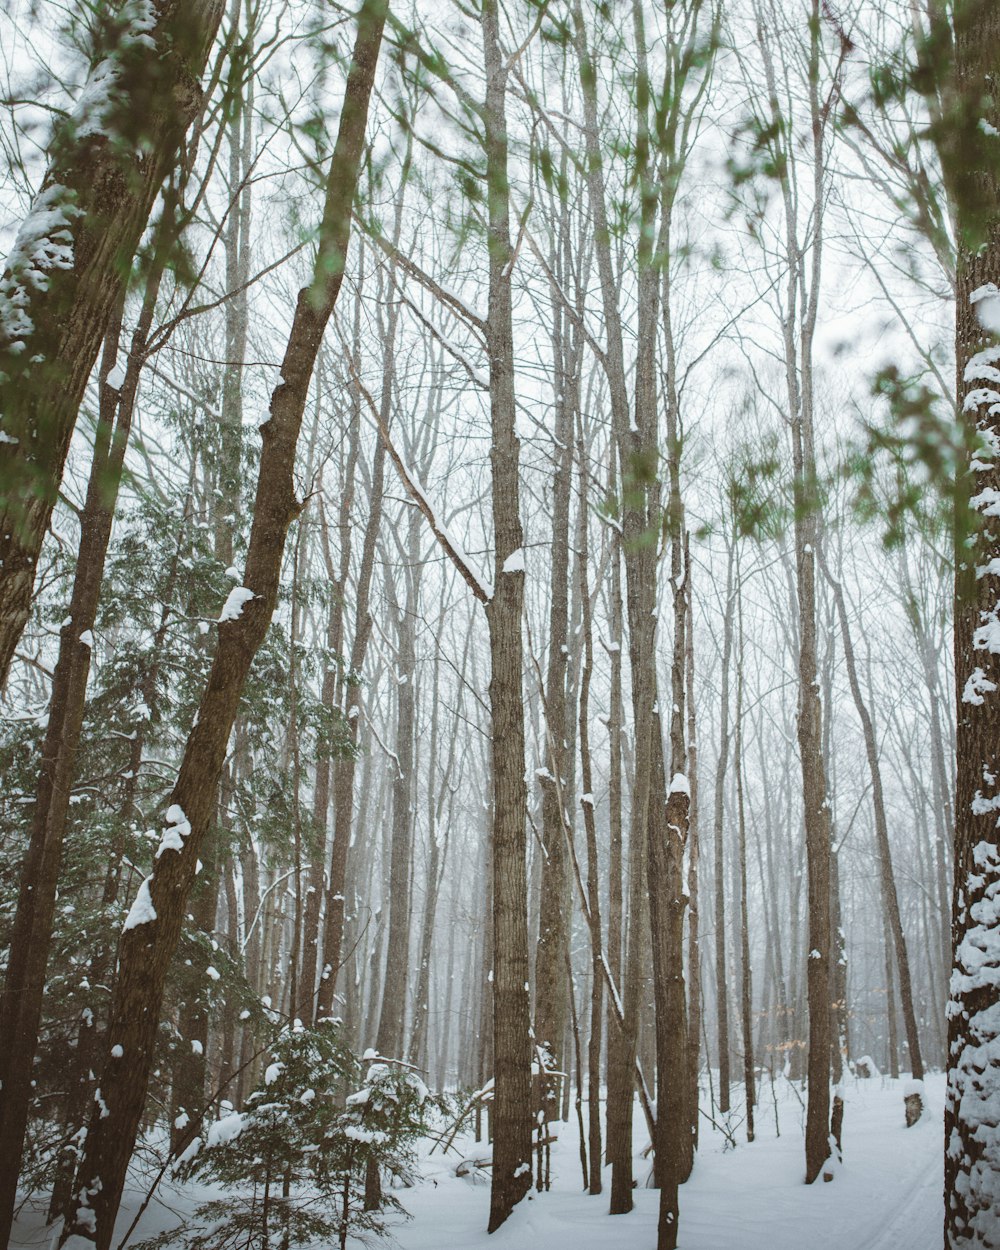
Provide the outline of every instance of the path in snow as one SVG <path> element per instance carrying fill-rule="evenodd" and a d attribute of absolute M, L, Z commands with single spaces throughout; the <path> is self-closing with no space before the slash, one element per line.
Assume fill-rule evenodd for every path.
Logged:
<path fill-rule="evenodd" d="M 943 1134 L 940 1115 L 944 1090 L 943 1076 L 927 1080 L 930 1114 L 911 1130 L 904 1126 L 902 1083 L 879 1079 L 848 1083 L 845 1122 L 845 1164 L 831 1184 L 803 1185 L 802 1109 L 788 1087 L 778 1101 L 781 1138 L 777 1138 L 768 1081 L 758 1112 L 758 1141 L 722 1151 L 721 1138 L 705 1121 L 695 1172 L 681 1191 L 681 1250 L 941 1250 L 943 1214 Z M 554 1190 L 521 1204 L 507 1224 L 489 1239 L 483 1232 L 488 1210 L 488 1187 L 450 1176 L 433 1155 L 427 1162 L 438 1183 L 399 1195 L 414 1219 L 393 1233 L 403 1250 L 540 1250 L 654 1250 L 657 1194 L 649 1189 L 636 1190 L 636 1209 L 624 1218 L 607 1216 L 607 1195 L 582 1196 L 575 1119 L 553 1153 Z"/>

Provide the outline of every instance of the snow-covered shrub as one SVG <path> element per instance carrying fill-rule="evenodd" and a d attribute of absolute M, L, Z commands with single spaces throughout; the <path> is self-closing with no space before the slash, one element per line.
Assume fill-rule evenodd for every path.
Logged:
<path fill-rule="evenodd" d="M 365 1206 L 370 1210 L 387 1205 L 399 1208 L 395 1200 L 384 1196 L 381 1185 L 381 1173 L 387 1172 L 407 1183 L 413 1161 L 413 1142 L 424 1131 L 424 1109 L 429 1093 L 420 1077 L 413 1070 L 383 1060 L 370 1051 L 364 1056 L 367 1067 L 363 1088 L 348 1096 L 341 1124 L 342 1130 L 350 1142 L 353 1161 L 365 1173 Z"/>
<path fill-rule="evenodd" d="M 205 1136 L 194 1140 L 177 1166 L 177 1176 L 222 1186 L 225 1196 L 201 1205 L 184 1224 L 142 1244 L 137 1250 L 274 1250 L 318 1244 L 346 1246 L 348 1236 L 362 1239 L 385 1232 L 385 1209 L 402 1210 L 391 1197 L 376 1209 L 364 1196 L 368 1169 L 404 1170 L 412 1156 L 412 1141 L 422 1130 L 421 1109 L 427 1092 L 416 1077 L 371 1064 L 363 1087 L 341 1107 L 335 1095 L 347 1083 L 357 1084 L 360 1066 L 341 1041 L 334 1021 L 323 1021 L 313 1030 L 298 1024 L 284 1031 L 273 1045 L 260 1082 L 241 1111 L 233 1111 L 211 1124 Z"/>

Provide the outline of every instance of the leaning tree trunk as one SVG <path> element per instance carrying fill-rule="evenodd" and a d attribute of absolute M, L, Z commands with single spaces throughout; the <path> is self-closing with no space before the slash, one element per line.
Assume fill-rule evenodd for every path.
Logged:
<path fill-rule="evenodd" d="M 525 739 L 522 676 L 523 659 L 522 620 L 524 593 L 523 534 L 519 510 L 519 442 L 516 435 L 511 285 L 513 250 L 511 246 L 505 94 L 509 66 L 501 49 L 498 0 L 484 0 L 481 12 L 487 89 L 483 114 L 488 206 L 489 298 L 486 330 L 490 376 L 492 507 L 495 553 L 494 591 L 486 610 L 489 628 L 491 661 L 490 695 L 493 761 L 492 865 L 494 949 L 493 972 L 494 1095 L 491 1120 L 494 1141 L 489 1232 L 499 1227 L 531 1186 L 531 1056 L 527 924 Z"/>
<path fill-rule="evenodd" d="M 358 29 L 329 176 L 312 285 L 300 291 L 281 369 L 281 382 L 272 394 L 269 418 L 261 428 L 263 443 L 244 582 L 246 594 L 239 613 L 220 623 L 217 650 L 171 797 L 167 830 L 154 860 L 153 871 L 141 886 L 122 935 L 118 978 L 107 1035 L 109 1052 L 101 1077 L 101 1102 L 91 1118 L 80 1175 L 76 1211 L 62 1235 L 95 1242 L 100 1250 L 109 1250 L 127 1169 L 141 1119 L 169 966 L 178 942 L 200 850 L 214 812 L 216 792 L 244 684 L 256 652 L 264 640 L 277 599 L 286 534 L 301 507 L 294 490 L 296 447 L 310 381 L 323 334 L 342 284 L 353 201 L 386 11 L 386 0 L 366 0 L 358 17 Z"/>
<path fill-rule="evenodd" d="M 202 78 L 224 7 L 222 0 L 161 0 L 146 6 L 127 0 L 116 20 L 103 23 L 103 41 L 77 108 L 56 126 L 49 146 L 50 160 L 40 191 L 18 233 L 0 281 L 0 601 L 0 688 L 29 614 L 36 564 L 56 498 L 77 415 L 98 350 L 163 180 L 176 164 L 186 133 L 203 106 Z"/>
<path fill-rule="evenodd" d="M 821 568 L 832 590 L 840 626 L 849 686 L 861 724 L 872 785 L 872 797 L 882 899 L 896 957 L 899 979 L 899 988 L 912 1078 L 914 1082 L 922 1082 L 924 1073 L 914 1004 L 907 946 L 903 930 L 889 837 L 878 747 L 873 722 L 859 683 L 850 628 L 842 586 L 832 576 L 821 548 L 819 554 Z M 906 1118 L 908 1126 L 917 1122 L 922 1110 L 922 1089 L 909 1089 L 906 1094 Z"/>
<path fill-rule="evenodd" d="M 1000 1009 L 998 1003 L 1000 896 L 1000 577 L 1000 537 L 994 520 L 1000 513 L 1000 372 L 1000 296 L 1000 171 L 996 149 L 1000 117 L 1000 7 L 968 0 L 956 4 L 953 19 L 953 58 L 944 91 L 946 128 L 939 139 L 942 164 L 954 207 L 958 238 L 956 333 L 957 398 L 966 452 L 957 477 L 955 525 L 956 561 L 954 629 L 957 749 L 952 937 L 953 966 L 948 1017 L 948 1082 L 945 1111 L 945 1247 L 1000 1247 L 1000 1073 L 995 1057 L 1000 1049 Z M 944 41 L 951 37 L 941 21 L 934 33 Z"/>

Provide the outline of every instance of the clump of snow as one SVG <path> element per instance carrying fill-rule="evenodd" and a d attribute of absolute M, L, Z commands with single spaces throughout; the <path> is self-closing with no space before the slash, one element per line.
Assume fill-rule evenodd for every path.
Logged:
<path fill-rule="evenodd" d="M 149 886 L 152 878 L 147 876 L 141 884 L 123 926 L 124 933 L 141 925 L 155 921 L 157 916 L 152 900 Z"/>
<path fill-rule="evenodd" d="M 525 569 L 525 565 L 524 552 L 523 548 L 518 548 L 508 556 L 504 562 L 502 569 L 502 573 L 524 573 Z"/>
<path fill-rule="evenodd" d="M 167 850 L 179 852 L 183 849 L 184 839 L 191 834 L 191 826 L 183 810 L 178 804 L 172 804 L 167 810 L 165 819 L 167 823 L 163 831 L 158 849 L 154 855 L 157 859 Z"/>
<path fill-rule="evenodd" d="M 94 643 L 94 639 L 92 631 L 88 629 L 81 634 L 79 640 L 81 643 L 89 648 L 92 648 Z"/>
<path fill-rule="evenodd" d="M 74 217 L 78 215 L 73 194 L 62 184 L 54 183 L 40 191 L 20 228 L 6 262 L 6 274 L 0 281 L 0 341 L 9 353 L 19 354 L 25 349 L 25 339 L 34 331 L 34 324 L 27 309 L 33 294 L 47 291 L 53 271 L 72 269 L 74 262 L 73 240 L 70 228 Z M 8 436 L 7 441 L 18 441 Z"/>
<path fill-rule="evenodd" d="M 959 1121 L 946 1144 L 947 1157 L 956 1168 L 955 1188 L 962 1193 L 968 1214 L 969 1243 L 989 1245 L 996 1230 L 997 1176 L 1000 1171 L 1000 1114 L 994 1074 L 1000 1065 L 1000 1014 L 995 993 L 1000 980 L 1000 849 L 990 841 L 982 840 L 973 849 L 972 862 L 961 892 L 956 924 L 963 937 L 956 950 L 947 1011 L 948 1018 L 964 1020 L 957 1039 L 951 1045 L 947 1098 Z M 992 784 L 995 778 L 984 768 L 984 777 Z M 975 1151 L 967 1149 L 974 1141 Z"/>
<path fill-rule="evenodd" d="M 256 597 L 254 592 L 243 586 L 235 586 L 229 594 L 218 619 L 219 623 L 238 620 L 241 616 L 244 606 Z"/>
<path fill-rule="evenodd" d="M 378 1145 L 384 1145 L 390 1140 L 389 1135 L 385 1132 L 353 1125 L 347 1125 L 344 1130 L 345 1136 L 357 1142 Z"/>
<path fill-rule="evenodd" d="M 976 667 L 967 680 L 963 690 L 962 702 L 978 706 L 984 703 L 984 695 L 997 689 L 996 683 L 989 679 L 982 668 Z"/>
<path fill-rule="evenodd" d="M 972 292 L 969 299 L 974 308 L 978 319 L 982 327 L 993 333 L 1000 334 L 1000 291 L 993 282 L 983 285 Z"/>
<path fill-rule="evenodd" d="M 274 1062 L 269 1065 L 265 1071 L 264 1076 L 264 1081 L 265 1085 L 270 1085 L 276 1082 L 284 1070 L 284 1064 L 280 1062 Z"/>
<path fill-rule="evenodd" d="M 245 1119 L 242 1113 L 232 1113 L 211 1124 L 208 1130 L 206 1141 L 206 1147 L 211 1148 L 225 1144 L 235 1139 L 242 1131 L 245 1126 Z"/>
<path fill-rule="evenodd" d="M 678 772 L 674 774 L 669 787 L 669 794 L 678 793 L 683 794 L 690 798 L 690 786 L 687 777 L 683 774 Z"/>
<path fill-rule="evenodd" d="M 111 1049 L 111 1057 L 117 1059 L 122 1058 L 124 1053 L 122 1046 L 116 1043 Z"/>

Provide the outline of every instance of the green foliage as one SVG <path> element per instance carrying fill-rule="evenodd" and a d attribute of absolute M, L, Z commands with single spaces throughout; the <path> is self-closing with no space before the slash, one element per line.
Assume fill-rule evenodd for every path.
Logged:
<path fill-rule="evenodd" d="M 222 1250 L 237 1246 L 249 1250 L 302 1246 L 337 1240 L 342 1247 L 348 1235 L 362 1239 L 386 1232 L 385 1212 L 403 1210 L 392 1196 L 383 1199 L 379 1209 L 366 1209 L 365 1175 L 371 1167 L 400 1172 L 410 1165 L 413 1139 L 422 1132 L 426 1089 L 414 1074 L 379 1063 L 370 1063 L 363 1088 L 348 1098 L 346 1107 L 337 1104 L 337 1090 L 358 1077 L 359 1065 L 340 1040 L 335 1023 L 325 1020 L 313 1030 L 298 1026 L 283 1031 L 272 1045 L 263 1076 L 241 1112 L 231 1112 L 210 1126 L 205 1138 L 194 1141 L 177 1169 L 178 1176 L 223 1186 L 227 1197 L 206 1202 L 181 1226 L 143 1243 L 137 1250 Z"/>

